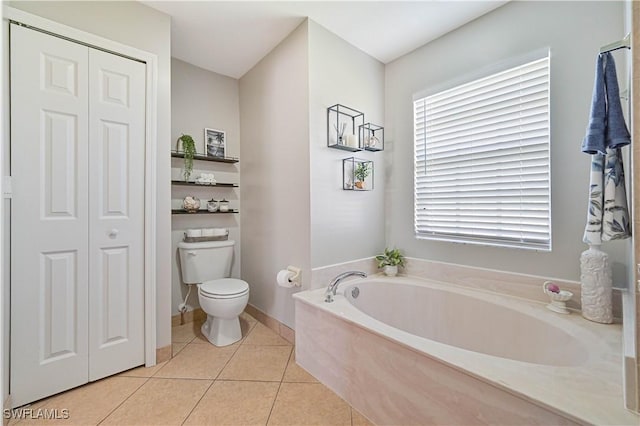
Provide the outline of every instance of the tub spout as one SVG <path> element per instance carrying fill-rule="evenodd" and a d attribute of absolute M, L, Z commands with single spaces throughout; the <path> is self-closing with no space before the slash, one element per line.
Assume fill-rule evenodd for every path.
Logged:
<path fill-rule="evenodd" d="M 367 277 L 366 273 L 358 271 L 347 271 L 335 277 L 327 288 L 325 295 L 325 302 L 329 303 L 333 302 L 333 296 L 335 296 L 337 288 L 340 282 L 349 277 L 354 276 Z"/>

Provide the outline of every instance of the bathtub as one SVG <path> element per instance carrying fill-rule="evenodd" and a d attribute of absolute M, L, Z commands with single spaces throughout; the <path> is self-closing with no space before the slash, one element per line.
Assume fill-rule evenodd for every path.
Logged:
<path fill-rule="evenodd" d="M 374 277 L 343 282 L 333 303 L 324 303 L 324 289 L 301 292 L 294 295 L 295 303 L 296 360 L 299 364 L 376 424 L 442 424 L 461 425 L 484 424 L 620 424 L 639 425 L 640 417 L 624 409 L 622 390 L 622 373 L 621 326 L 590 323 L 578 314 L 562 315 L 551 312 L 541 303 L 470 289 L 449 284 L 404 277 Z"/>

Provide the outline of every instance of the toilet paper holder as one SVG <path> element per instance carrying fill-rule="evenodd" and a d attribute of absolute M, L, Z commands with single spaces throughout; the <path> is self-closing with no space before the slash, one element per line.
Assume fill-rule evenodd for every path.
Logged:
<path fill-rule="evenodd" d="M 296 286 L 300 286 L 300 282 L 299 281 L 301 277 L 301 268 L 300 268 L 293 266 L 287 266 L 287 270 L 295 274 L 289 277 L 288 278 L 289 282 L 293 282 Z"/>

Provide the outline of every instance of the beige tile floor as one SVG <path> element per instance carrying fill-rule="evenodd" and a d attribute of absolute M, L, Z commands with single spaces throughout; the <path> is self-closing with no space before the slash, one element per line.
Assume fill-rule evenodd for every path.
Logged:
<path fill-rule="evenodd" d="M 236 344 L 221 348 L 209 344 L 199 330 L 201 323 L 190 323 L 172 328 L 173 358 L 169 361 L 150 368 L 140 367 L 34 403 L 30 408 L 69 409 L 70 419 L 54 421 L 21 421 L 16 423 L 54 423 L 90 425 L 338 425 L 371 425 L 367 419 L 297 365 L 293 346 L 274 332 L 245 313 L 241 318 L 244 339 Z"/>

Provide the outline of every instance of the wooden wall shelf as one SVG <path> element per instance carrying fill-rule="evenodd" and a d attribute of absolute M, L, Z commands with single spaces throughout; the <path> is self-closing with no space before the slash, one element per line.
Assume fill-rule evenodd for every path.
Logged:
<path fill-rule="evenodd" d="M 214 162 L 231 163 L 238 163 L 240 159 L 232 157 L 217 157 L 209 156 L 201 154 L 197 154 L 193 156 L 195 160 L 210 161 Z M 171 151 L 171 157 L 178 158 L 184 158 L 184 153 L 182 152 Z"/>
<path fill-rule="evenodd" d="M 227 212 L 222 212 L 218 211 L 214 212 L 209 212 L 208 210 L 204 209 L 199 210 L 195 212 L 189 212 L 183 209 L 172 209 L 172 214 L 198 215 L 199 214 L 231 214 L 238 213 L 240 212 L 236 209 L 231 209 Z"/>
<path fill-rule="evenodd" d="M 170 182 L 174 185 L 187 186 L 192 186 L 206 188 L 220 187 L 233 188 L 237 188 L 238 186 L 237 184 L 229 183 L 204 184 L 200 184 L 193 182 L 188 182 L 177 180 L 173 180 Z"/>

